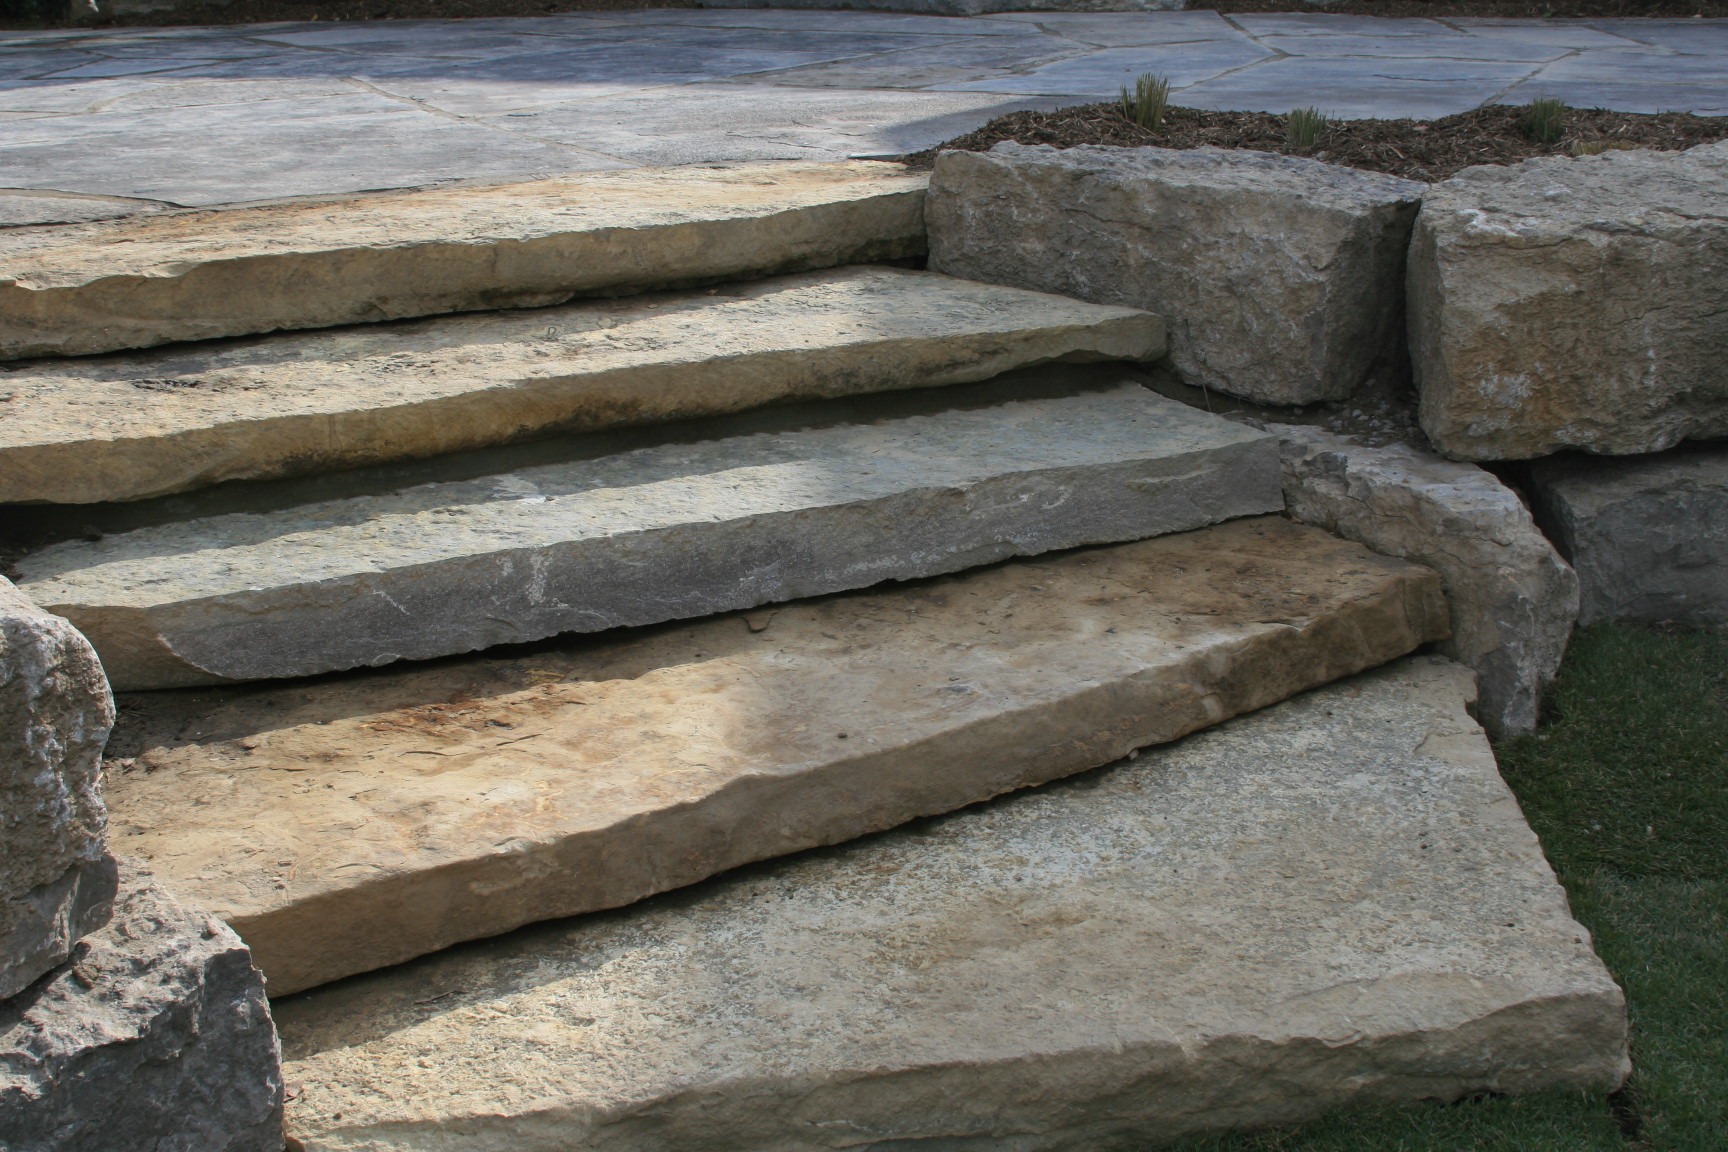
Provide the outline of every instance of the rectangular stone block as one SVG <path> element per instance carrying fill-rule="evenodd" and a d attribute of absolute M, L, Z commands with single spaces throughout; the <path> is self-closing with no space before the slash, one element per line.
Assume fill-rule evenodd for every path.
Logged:
<path fill-rule="evenodd" d="M 1577 571 L 1582 593 L 1581 624 L 1620 620 L 1712 627 L 1728 626 L 1728 444 L 1689 444 L 1660 455 L 1609 459 L 1568 454 L 1537 461 L 1531 468 L 1532 488 L 1541 518 Z"/>
<path fill-rule="evenodd" d="M 276 1004 L 288 1077 L 300 1086 L 287 1126 L 306 1152 L 444 1150 L 456 1132 L 466 1147 L 515 1152 L 557 1147 L 816 1150 L 915 1147 L 1058 1152 L 1143 1148 L 1222 1129 L 1292 1123 L 1340 1108 L 1549 1089 L 1612 1090 L 1628 1072 L 1624 1001 L 1568 905 L 1467 707 L 1470 673 L 1429 656 L 1361 676 L 1091 775 L 864 841 L 743 872 L 621 913 L 544 925 Z"/>
<path fill-rule="evenodd" d="M 68 957 L 77 940 L 108 922 L 116 889 L 116 866 L 104 842 L 107 816 L 100 790 L 102 751 L 114 719 L 114 708 L 103 670 L 88 642 L 65 620 L 41 610 L 0 577 L 0 1001 L 18 993 Z"/>
<path fill-rule="evenodd" d="M 1434 573 L 1273 516 L 1148 541 L 1031 560 L 919 585 L 884 589 L 496 660 L 481 658 L 321 683 L 132 697 L 115 741 L 110 796 L 118 845 L 232 923 L 281 994 L 547 918 L 618 906 L 756 860 L 844 840 L 1094 766 L 1400 655 L 1445 635 L 1446 608 Z"/>
<path fill-rule="evenodd" d="M 1188 382 L 1267 404 L 1300 404 L 1349 397 L 1375 367 L 1402 356 L 1404 252 L 1425 185 L 1309 160 L 1244 150 L 1025 146 L 1003 142 L 987 153 L 945 152 L 936 161 L 927 204 L 931 268 L 948 274 L 1151 310 L 1169 323 L 1170 361 Z"/>
<path fill-rule="evenodd" d="M 1682 153 L 1615 151 L 1580 158 L 1544 157 L 1517 165 L 1473 167 L 1431 188 L 1415 228 L 1409 264 L 1410 340 L 1423 428 L 1442 453 L 1463 460 L 1522 460 L 1574 448 L 1605 454 L 1636 454 L 1664 450 L 1684 439 L 1728 436 L 1728 220 L 1728 149 L 1711 144 Z"/>
<path fill-rule="evenodd" d="M 0 426 L 0 502 L 86 502 L 131 500 L 229 480 L 303 474 L 441 454 L 551 434 L 728 413 L 763 404 L 984 380 L 1012 369 L 1053 360 L 1154 359 L 1164 354 L 1163 322 L 1145 313 L 899 269 L 851 268 L 701 292 L 350 328 L 96 359 L 58 360 L 18 366 L 4 376 L 9 399 Z"/>
<path fill-rule="evenodd" d="M 463 186 L 232 209 L 162 213 L 84 224 L 0 231 L 0 359 L 80 354 L 286 329 L 311 328 L 471 310 L 556 304 L 578 295 L 605 295 L 919 255 L 925 250 L 922 208 L 925 178 L 896 164 L 852 160 L 838 163 L 762 163 L 601 172 L 499 186 Z"/>
<path fill-rule="evenodd" d="M 260 513 L 234 513 L 55 545 L 19 560 L 20 587 L 41 605 L 70 619 L 91 639 L 116 687 L 129 689 L 296 676 L 461 653 L 568 632 L 648 624 L 964 569 L 1020 555 L 1153 536 L 1281 508 L 1276 439 L 1125 384 L 1098 391 L 997 402 L 1008 386 L 901 399 L 961 406 L 876 420 L 666 444 L 613 455 Z"/>

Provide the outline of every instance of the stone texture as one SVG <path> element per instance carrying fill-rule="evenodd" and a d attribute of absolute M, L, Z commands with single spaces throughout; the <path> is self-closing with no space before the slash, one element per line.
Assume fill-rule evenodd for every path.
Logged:
<path fill-rule="evenodd" d="M 1615 455 L 1660 451 L 1684 439 L 1728 435 L 1728 289 L 1728 152 L 1718 145 L 1677 153 L 1613 151 L 1590 157 L 1545 157 L 1510 166 L 1475 167 L 1432 187 L 1416 225 L 1409 262 L 1410 340 L 1424 429 L 1441 452 L 1461 460 L 1533 459 L 1568 447 Z"/>
<path fill-rule="evenodd" d="M 1656 456 L 1611 459 L 1569 455 L 1540 460 L 1532 466 L 1532 487 L 1542 520 L 1578 572 L 1582 594 L 1580 624 L 1626 619 L 1717 628 L 1728 624 L 1728 444 L 1687 445 Z"/>
<path fill-rule="evenodd" d="M 135 499 L 229 480 L 321 471 L 457 451 L 540 435 L 733 412 L 762 404 L 983 380 L 1013 368 L 1052 360 L 1153 359 L 1164 354 L 1163 322 L 1148 314 L 899 269 L 854 267 L 702 292 L 272 336 L 244 342 L 18 366 L 3 379 L 10 399 L 0 420 L 0 501 L 92 502 Z"/>
<path fill-rule="evenodd" d="M 896 165 L 862 161 L 828 164 L 784 163 L 593 173 L 512 185 L 450 188 L 207 212 L 166 213 L 62 227 L 0 230 L 0 359 L 99 352 L 171 342 L 470 310 L 555 304 L 581 294 L 616 294 L 675 285 L 917 255 L 923 250 L 922 202 L 925 179 Z"/>
<path fill-rule="evenodd" d="M 1282 507 L 1275 439 L 1126 384 L 1100 391 L 650 447 L 617 454 L 262 513 L 234 513 L 54 545 L 18 561 L 21 589 L 44 607 L 67 616 L 91 639 L 117 689 L 304 675 L 454 654 L 568 632 L 647 624 L 958 570 L 1015 556 L 1180 531 Z M 934 402 L 957 403 L 955 390 L 943 390 Z M 987 388 L 961 397 L 1001 396 Z"/>
<path fill-rule="evenodd" d="M 1195 1132 L 1300 1121 L 1343 1106 L 1455 1099 L 1477 1092 L 1615 1088 L 1628 1071 L 1623 996 L 1592 951 L 1466 708 L 1470 673 L 1432 656 L 1368 674 L 1073 782 L 732 877 L 622 913 L 542 926 L 277 1004 L 289 1075 L 303 1090 L 289 1108 L 289 1132 L 310 1152 L 552 1149 L 1012 1149 L 1016 1152 L 1142 1148 Z"/>
<path fill-rule="evenodd" d="M 103 670 L 89 644 L 67 621 L 40 610 L 0 577 L 0 827 L 0 1001 L 17 993 L 66 958 L 79 938 L 107 923 L 116 889 L 116 867 L 104 844 L 106 813 L 100 793 L 101 756 L 115 713 Z"/>
<path fill-rule="evenodd" d="M 81 943 L 71 964 L 0 1008 L 0 1146 L 11 1152 L 279 1152 L 282 1146 L 283 1087 L 278 1043 L 261 979 L 240 939 L 220 922 L 179 902 L 130 861 L 122 863 L 114 921 Z"/>
<path fill-rule="evenodd" d="M 1490 472 L 1402 445 L 1367 447 L 1315 428 L 1278 425 L 1270 428 L 1281 437 L 1286 502 L 1291 515 L 1387 554 L 1431 566 L 1443 577 L 1451 612 L 1453 634 L 1440 650 L 1474 669 L 1480 678 L 1479 720 L 1495 734 L 1532 731 L 1538 721 L 1542 694 L 1554 679 L 1579 612 L 1579 579 L 1538 529 L 1519 495 Z"/>
<path fill-rule="evenodd" d="M 855 9 L 904 12 L 940 16 L 970 16 L 1006 12 L 1137 12 L 1181 10 L 1186 7 L 1186 0 L 704 0 L 703 7 L 721 9 L 740 8 L 811 9 Z"/>
<path fill-rule="evenodd" d="M 498 660 L 474 659 L 337 682 L 130 698 L 109 791 L 118 843 L 227 920 L 245 937 L 276 992 L 292 991 L 546 918 L 622 905 L 747 862 L 860 835 L 1097 765 L 1403 654 L 1445 634 L 1446 609 L 1435 574 L 1277 517 L 1261 517 L 1149 541 L 1006 565 L 916 586 L 879 590 Z"/>
<path fill-rule="evenodd" d="M 1403 254 L 1424 185 L 1308 160 L 1249 151 L 1030 147 L 1004 142 L 988 153 L 948 152 L 938 157 L 927 205 L 931 267 L 950 274 L 1155 311 L 1170 323 L 1171 362 L 1188 382 L 1265 403 L 1298 404 L 1348 397 L 1376 365 L 1401 352 Z"/>

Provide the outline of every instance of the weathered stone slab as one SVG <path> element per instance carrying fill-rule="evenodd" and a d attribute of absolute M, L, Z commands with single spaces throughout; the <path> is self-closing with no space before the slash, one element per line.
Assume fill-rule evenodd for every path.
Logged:
<path fill-rule="evenodd" d="M 0 1146 L 11 1152 L 279 1152 L 282 1146 L 283 1085 L 277 1039 L 261 978 L 239 938 L 222 923 L 177 901 L 131 862 L 122 862 L 114 921 L 80 943 L 71 963 L 11 1001 L 0 1001 Z"/>
<path fill-rule="evenodd" d="M 1158 535 L 1281 508 L 1276 439 L 1129 386 L 888 419 L 648 447 L 625 453 L 262 513 L 236 513 L 55 545 L 18 561 L 22 591 L 86 632 L 118 689 L 303 675 L 460 653 L 567 632 L 647 624 L 959 570 L 1019 555 Z"/>
<path fill-rule="evenodd" d="M 504 660 L 479 659 L 327 683 L 131 698 L 109 787 L 117 842 L 228 920 L 246 939 L 276 992 L 290 991 L 555 916 L 618 906 L 747 862 L 853 837 L 1088 768 L 1405 653 L 1445 634 L 1445 605 L 1434 573 L 1274 516 L 1149 541 L 1027 561 L 916 586 L 874 591 Z"/>
<path fill-rule="evenodd" d="M 703 8 L 854 9 L 906 12 L 939 16 L 973 16 L 1003 12 L 1133 12 L 1181 10 L 1186 7 L 1186 0 L 704 0 Z"/>
<path fill-rule="evenodd" d="M 79 938 L 107 923 L 116 889 L 116 866 L 105 845 L 106 812 L 100 793 L 101 754 L 115 716 L 104 672 L 89 644 L 67 621 L 40 610 L 0 577 L 0 1000 L 16 994 L 66 958 Z"/>
<path fill-rule="evenodd" d="M 1147 309 L 1167 318 L 1172 363 L 1189 382 L 1265 403 L 1298 404 L 1348 397 L 1378 364 L 1402 350 L 1404 254 L 1423 184 L 1304 159 L 1242 150 L 1081 147 L 1062 150 L 1003 143 L 988 153 L 950 152 L 938 156 L 927 205 L 931 268 L 954 275 Z"/>
<path fill-rule="evenodd" d="M 578 295 L 607 294 L 917 255 L 924 247 L 922 206 L 925 178 L 894 164 L 859 161 L 826 164 L 766 163 L 593 173 L 504 186 L 462 187 L 216 211 L 167 213 L 85 224 L 0 231 L 0 359 L 88 353 L 289 328 L 309 328 L 471 310 L 556 304 Z"/>
<path fill-rule="evenodd" d="M 1451 611 L 1453 634 L 1440 650 L 1476 670 L 1480 685 L 1479 718 L 1492 733 L 1532 731 L 1538 721 L 1542 694 L 1555 678 L 1579 611 L 1579 579 L 1538 529 L 1520 497 L 1490 472 L 1402 445 L 1373 448 L 1316 428 L 1278 425 L 1270 428 L 1281 437 L 1286 502 L 1291 515 L 1387 554 L 1429 565 L 1442 575 Z"/>
<path fill-rule="evenodd" d="M 1433 187 L 1423 206 L 1413 239 L 1409 265 L 1410 335 L 1423 427 L 1441 452 L 1462 460 L 1530 459 L 1571 447 L 1607 454 L 1653 453 L 1687 439 L 1728 435 L 1728 271 L 1728 151 L 1707 145 L 1684 153 L 1614 151 L 1583 158 L 1545 157 L 1515 165 L 1475 167 Z"/>
<path fill-rule="evenodd" d="M 1582 590 L 1581 624 L 1618 620 L 1677 623 L 1707 627 L 1728 625 L 1728 444 L 1698 444 L 1647 457 L 1605 458 L 1566 455 L 1539 461 L 1532 466 L 1532 488 L 1544 522 L 1577 571 Z"/>
<path fill-rule="evenodd" d="M 1017 367 L 1053 360 L 1154 359 L 1164 354 L 1163 324 L 1146 313 L 898 269 L 854 267 L 705 292 L 349 328 L 115 357 L 20 365 L 3 379 L 11 398 L 0 412 L 0 501 L 90 502 L 133 499 L 234 479 L 316 472 L 396 459 L 423 457 L 547 434 L 732 412 L 766 403 L 983 380 Z"/>
<path fill-rule="evenodd" d="M 1031 1151 L 1145 1147 L 1191 1133 L 1302 1120 L 1344 1106 L 1554 1088 L 1612 1089 L 1628 1072 L 1624 1000 L 1577 923 L 1466 707 L 1469 672 L 1430 656 L 1337 685 L 1074 782 L 740 875 L 619 914 L 545 925 L 277 1004 L 288 1076 L 303 1088 L 289 1110 L 289 1131 L 308 1152 L 444 1149 L 455 1131 L 467 1147 L 498 1152 L 556 1147 L 811 1150 L 927 1146 Z"/>

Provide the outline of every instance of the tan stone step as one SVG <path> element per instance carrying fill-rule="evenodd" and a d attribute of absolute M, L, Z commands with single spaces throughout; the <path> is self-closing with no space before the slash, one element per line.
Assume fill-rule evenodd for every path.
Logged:
<path fill-rule="evenodd" d="M 548 434 L 728 413 L 767 403 L 984 380 L 1011 369 L 1052 360 L 1153 359 L 1164 353 L 1164 324 L 1151 314 L 893 268 L 868 267 L 805 274 L 713 290 L 276 336 L 94 359 L 52 360 L 18 366 L 0 379 L 8 400 L 0 411 L 0 503 L 125 501 L 231 480 L 308 473 L 434 455 Z"/>
<path fill-rule="evenodd" d="M 1343 1107 L 1551 1089 L 1612 1090 L 1628 1071 L 1624 998 L 1588 944 L 1466 707 L 1469 672 L 1435 657 L 1417 657 L 1283 704 L 1087 777 L 825 852 L 763 866 L 618 914 L 547 924 L 273 1004 L 284 1043 L 289 1132 L 305 1152 L 590 1149 L 815 1150 L 918 1147 L 1043 1152 L 1155 1147 L 1193 1133 L 1297 1122 Z"/>
<path fill-rule="evenodd" d="M 117 689 L 296 676 L 457 654 L 569 632 L 648 624 L 948 572 L 1020 555 L 1153 536 L 1284 507 L 1275 438 L 1209 415 L 1128 383 L 1097 391 L 998 402 L 994 385 L 877 398 L 884 418 L 688 442 L 260 513 L 233 513 L 58 544 L 17 561 L 19 589 L 46 609 L 67 617 L 90 639 Z M 977 404 L 892 416 L 933 396 L 937 404 Z"/>
<path fill-rule="evenodd" d="M 854 161 L 822 164 L 780 162 L 591 173 L 510 185 L 454 187 L 213 211 L 163 213 L 95 223 L 0 230 L 0 359 L 89 353 L 292 328 L 309 328 L 470 310 L 555 304 L 579 294 L 611 294 L 917 255 L 924 250 L 922 203 L 926 178 L 895 164 Z"/>
<path fill-rule="evenodd" d="M 849 838 L 1085 769 L 1395 657 L 1445 634 L 1447 613 L 1434 573 L 1276 517 L 1260 517 L 1155 540 L 1029 560 L 954 577 L 538 651 L 308 684 L 129 697 L 110 749 L 109 817 L 116 851 L 149 859 L 165 882 L 234 924 L 278 995 L 551 917 L 616 906 L 755 860 Z"/>

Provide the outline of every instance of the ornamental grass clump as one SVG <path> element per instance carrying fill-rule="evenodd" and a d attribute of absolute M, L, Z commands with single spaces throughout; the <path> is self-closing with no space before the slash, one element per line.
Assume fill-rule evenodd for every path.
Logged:
<path fill-rule="evenodd" d="M 1170 82 L 1165 78 L 1146 73 L 1138 77 L 1132 90 L 1125 86 L 1121 88 L 1120 109 L 1124 117 L 1142 128 L 1152 131 L 1158 130 L 1162 125 L 1168 105 Z"/>
<path fill-rule="evenodd" d="M 1294 109 L 1288 116 L 1286 122 L 1285 137 L 1287 146 L 1293 150 L 1306 152 L 1313 149 L 1325 135 L 1328 125 L 1327 117 L 1315 107 Z"/>
<path fill-rule="evenodd" d="M 1557 98 L 1541 98 L 1533 101 L 1527 106 L 1523 122 L 1523 128 L 1527 137 L 1538 144 L 1549 145 L 1558 143 L 1564 134 L 1566 105 Z"/>

